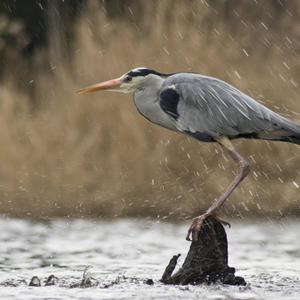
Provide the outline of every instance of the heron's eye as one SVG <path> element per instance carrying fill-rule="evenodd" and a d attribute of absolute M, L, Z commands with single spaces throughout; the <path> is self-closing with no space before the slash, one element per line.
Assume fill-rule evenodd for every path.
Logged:
<path fill-rule="evenodd" d="M 127 76 L 124 78 L 124 82 L 128 82 L 132 81 L 132 77 L 131 76 Z"/>

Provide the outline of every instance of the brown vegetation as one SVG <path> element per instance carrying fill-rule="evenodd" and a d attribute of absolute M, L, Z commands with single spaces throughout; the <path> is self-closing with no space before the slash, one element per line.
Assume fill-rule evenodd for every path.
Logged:
<path fill-rule="evenodd" d="M 283 1 L 283 5 L 270 1 L 222 1 L 217 5 L 211 6 L 214 1 L 165 1 L 133 1 L 126 11 L 127 18 L 109 18 L 99 2 L 91 1 L 76 23 L 71 50 L 67 50 L 60 32 L 63 20 L 54 17 L 49 20 L 51 30 L 49 48 L 36 53 L 32 60 L 27 85 L 30 92 L 18 87 L 19 82 L 14 78 L 16 72 L 22 72 L 23 62 L 16 60 L 7 69 L 0 90 L 0 162 L 0 200 L 2 213 L 18 216 L 91 215 L 100 216 L 133 216 L 148 215 L 169 218 L 173 216 L 191 217 L 207 208 L 209 204 L 224 188 L 232 178 L 235 167 L 217 145 L 201 143 L 150 124 L 136 112 L 130 96 L 106 93 L 84 96 L 75 95 L 74 90 L 91 83 L 121 75 L 133 67 L 146 66 L 165 72 L 189 70 L 221 78 L 231 83 L 271 108 L 294 120 L 300 121 L 299 86 L 300 65 L 299 60 L 299 1 Z M 252 173 L 231 197 L 226 206 L 225 212 L 257 215 L 299 213 L 300 159 L 300 150 L 298 146 L 279 143 L 240 140 L 236 142 L 238 149 L 253 162 Z"/>

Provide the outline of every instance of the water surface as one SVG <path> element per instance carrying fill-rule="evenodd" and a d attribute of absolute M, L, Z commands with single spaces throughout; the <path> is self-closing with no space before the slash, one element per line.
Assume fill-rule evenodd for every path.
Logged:
<path fill-rule="evenodd" d="M 151 220 L 118 220 L 114 221 L 88 220 L 53 220 L 46 222 L 35 222 L 27 220 L 1 218 L 0 223 L 1 228 L 0 239 L 0 291 L 1 299 L 142 299 L 293 299 L 300 299 L 300 221 L 294 220 L 254 222 L 241 220 L 237 222 L 232 222 L 232 229 L 226 229 L 229 242 L 229 265 L 236 268 L 236 275 L 244 277 L 248 284 L 246 287 L 239 287 L 220 285 L 204 286 L 165 286 L 158 282 L 170 258 L 180 252 L 184 257 L 190 244 L 184 240 L 188 224 L 180 224 L 162 223 Z M 51 273 L 58 278 L 56 286 L 29 287 L 28 285 L 32 276 L 38 276 L 44 286 L 44 282 Z M 75 287 L 81 282 L 84 270 L 89 266 L 87 276 L 91 277 L 92 287 L 85 288 Z M 151 277 L 154 281 L 154 285 L 148 285 L 143 282 Z M 179 263 L 184 262 L 182 257 Z"/>

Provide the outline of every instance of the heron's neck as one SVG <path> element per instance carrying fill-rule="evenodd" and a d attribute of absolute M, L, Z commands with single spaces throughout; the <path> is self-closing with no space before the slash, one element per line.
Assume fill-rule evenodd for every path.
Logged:
<path fill-rule="evenodd" d="M 163 78 L 159 78 L 162 80 L 158 80 L 150 86 L 145 86 L 144 88 L 137 90 L 134 94 L 134 101 L 138 111 L 142 114 L 145 118 L 154 123 L 172 130 L 176 130 L 171 120 L 163 111 L 160 106 L 159 101 L 159 96 L 162 84 L 163 84 L 164 80 Z"/>

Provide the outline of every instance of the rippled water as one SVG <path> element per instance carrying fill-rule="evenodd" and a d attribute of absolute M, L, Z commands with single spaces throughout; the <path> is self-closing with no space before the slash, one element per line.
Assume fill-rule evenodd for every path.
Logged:
<path fill-rule="evenodd" d="M 294 220 L 259 222 L 241 221 L 232 223 L 232 228 L 227 230 L 229 245 L 229 265 L 237 269 L 236 275 L 243 276 L 248 283 L 247 287 L 238 287 L 221 285 L 203 286 L 165 286 L 158 282 L 169 260 L 174 254 L 181 253 L 185 255 L 188 250 L 189 244 L 184 238 L 188 224 L 169 224 L 146 220 L 123 220 L 111 221 L 79 220 L 54 220 L 47 222 L 36 222 L 2 218 L 0 222 L 1 227 L 0 242 L 0 299 L 145 299 L 296 299 L 300 299 L 300 220 Z M 28 287 L 31 277 L 38 276 L 42 282 L 53 273 L 58 279 L 56 286 Z M 83 272 L 87 266 L 92 266 L 86 273 L 91 277 L 92 287 L 82 288 L 76 287 L 82 281 Z M 145 280 L 150 278 L 154 279 L 154 285 L 145 285 Z"/>

